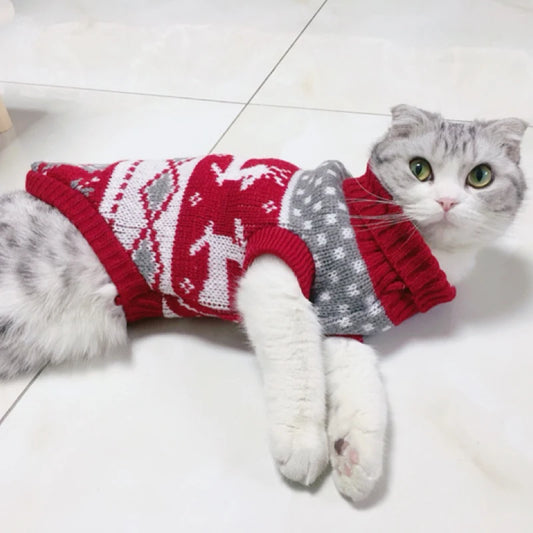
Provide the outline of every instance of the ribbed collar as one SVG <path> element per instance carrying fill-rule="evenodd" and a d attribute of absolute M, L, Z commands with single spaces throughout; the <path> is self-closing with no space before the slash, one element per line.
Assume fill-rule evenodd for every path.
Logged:
<path fill-rule="evenodd" d="M 394 219 L 403 213 L 402 209 L 392 201 L 392 197 L 381 184 L 368 165 L 365 174 L 357 178 L 347 179 L 343 181 L 343 188 L 360 251 L 364 258 L 377 295 L 382 302 L 392 322 L 396 324 L 404 320 L 416 312 L 425 312 L 435 305 L 449 301 L 455 297 L 455 288 L 451 286 L 430 249 L 415 226 L 409 220 L 387 224 L 383 223 L 383 217 L 390 215 Z"/>

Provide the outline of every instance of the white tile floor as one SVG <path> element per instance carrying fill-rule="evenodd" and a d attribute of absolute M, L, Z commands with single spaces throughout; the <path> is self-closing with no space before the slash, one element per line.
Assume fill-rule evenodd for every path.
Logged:
<path fill-rule="evenodd" d="M 370 502 L 355 508 L 339 497 L 329 476 L 310 491 L 292 487 L 279 478 L 268 455 L 260 377 L 242 334 L 229 324 L 207 321 L 159 321 L 134 325 L 130 353 L 115 362 L 82 368 L 47 369 L 40 375 L 0 384 L 0 490 L 0 532 L 322 532 L 327 530 L 378 532 L 533 532 L 533 391 L 532 323 L 533 319 L 533 205 L 530 200 L 512 234 L 483 255 L 476 273 L 460 286 L 457 301 L 415 318 L 376 340 L 390 398 L 392 422 L 386 476 Z M 39 159 L 96 162 L 131 157 L 161 157 L 204 153 L 212 150 L 281 157 L 309 166 L 328 158 L 341 158 L 355 174 L 363 169 L 370 144 L 388 126 L 388 107 L 405 101 L 463 119 L 514 114 L 533 121 L 533 2 L 529 0 L 368 1 L 344 0 L 227 0 L 133 0 L 126 4 L 112 0 L 29 0 L 15 3 L 15 18 L 0 25 L 0 92 L 11 113 L 15 128 L 0 137 L 0 191 L 22 186 L 29 163 Z M 527 174 L 533 179 L 533 133 L 527 132 L 522 156 Z"/>

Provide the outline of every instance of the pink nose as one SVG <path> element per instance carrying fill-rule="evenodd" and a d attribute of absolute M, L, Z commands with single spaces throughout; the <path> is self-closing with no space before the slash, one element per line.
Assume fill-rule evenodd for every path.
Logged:
<path fill-rule="evenodd" d="M 447 212 L 454 206 L 458 203 L 455 199 L 447 197 L 445 197 L 437 200 L 437 201 L 441 206 L 443 208 L 444 212 Z"/>

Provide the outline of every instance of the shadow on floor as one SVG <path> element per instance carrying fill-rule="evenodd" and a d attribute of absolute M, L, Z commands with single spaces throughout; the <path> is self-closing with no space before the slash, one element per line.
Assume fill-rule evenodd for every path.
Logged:
<path fill-rule="evenodd" d="M 531 301 L 533 288 L 533 265 L 521 256 L 500 249 L 493 248 L 482 251 L 479 255 L 477 265 L 471 274 L 457 286 L 457 296 L 454 301 L 436 307 L 424 314 L 416 315 L 390 331 L 369 340 L 382 356 L 388 356 L 415 339 L 441 339 L 455 334 L 465 324 L 479 323 L 496 325 L 501 319 L 519 312 L 527 302 Z"/>

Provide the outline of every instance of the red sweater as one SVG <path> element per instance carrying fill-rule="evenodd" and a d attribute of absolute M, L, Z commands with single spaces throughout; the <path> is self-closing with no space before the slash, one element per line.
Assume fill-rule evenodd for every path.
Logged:
<path fill-rule="evenodd" d="M 385 329 L 404 320 L 413 314 L 454 298 L 455 293 L 420 235 L 409 222 L 387 226 L 372 224 L 373 216 L 401 212 L 398 206 L 370 201 L 376 196 L 391 199 L 370 170 L 358 179 L 350 178 L 342 165 L 336 162 L 327 163 L 312 171 L 302 171 L 290 163 L 274 159 L 239 160 L 229 155 L 211 155 L 207 157 L 158 161 L 124 161 L 104 166 L 36 163 L 27 175 L 27 191 L 57 208 L 75 224 L 95 251 L 119 291 L 118 304 L 122 305 L 129 321 L 151 316 L 214 316 L 231 320 L 239 320 L 233 301 L 238 281 L 249 264 L 258 255 L 272 253 L 282 258 L 295 272 L 304 294 L 314 302 L 326 334 L 359 335 Z"/>

